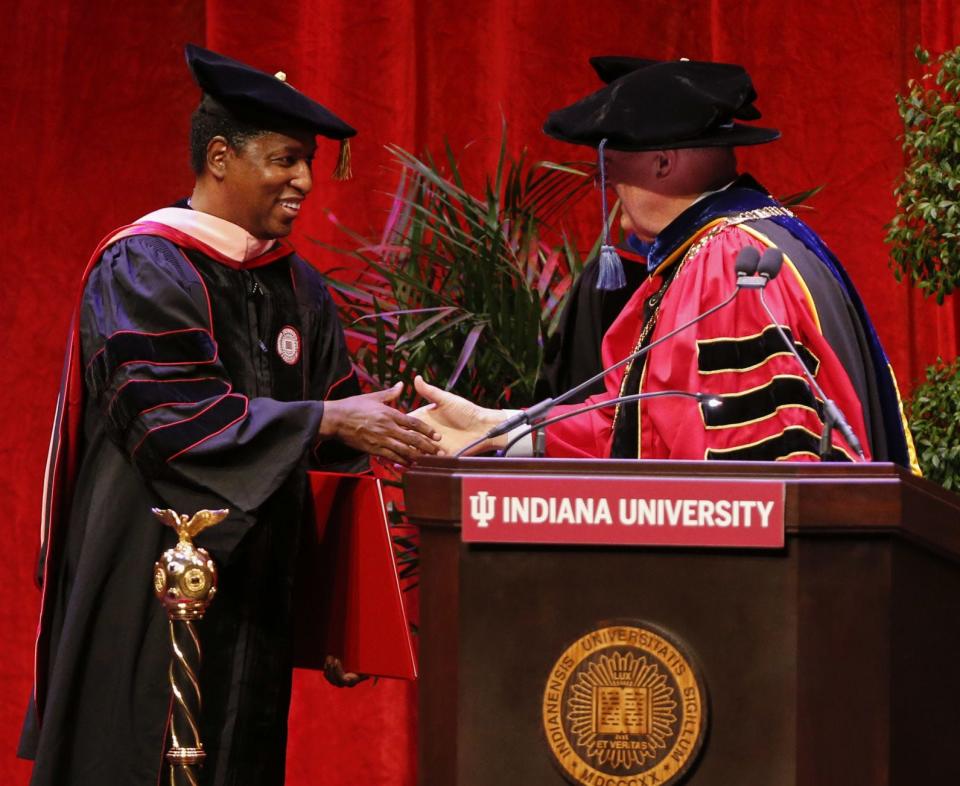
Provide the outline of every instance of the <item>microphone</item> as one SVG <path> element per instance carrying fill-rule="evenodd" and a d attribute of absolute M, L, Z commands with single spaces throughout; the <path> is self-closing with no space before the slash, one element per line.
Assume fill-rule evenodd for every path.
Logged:
<path fill-rule="evenodd" d="M 757 277 L 751 275 L 757 268 L 759 253 L 753 246 L 746 246 L 740 250 L 734 264 L 737 275 L 737 288 L 723 301 L 629 355 L 555 398 L 547 398 L 508 418 L 489 431 L 482 437 L 462 449 L 457 456 L 486 440 L 497 437 L 543 416 L 554 407 L 573 397 L 599 380 L 603 379 L 607 374 L 643 356 L 655 347 L 712 314 L 730 303 L 743 287 L 740 283 Z"/>
<path fill-rule="evenodd" d="M 761 256 L 757 266 L 757 274 L 770 280 L 776 277 L 779 273 L 783 264 L 783 253 L 777 248 L 767 248 Z"/>
<path fill-rule="evenodd" d="M 860 441 L 835 402 L 828 398 L 803 361 L 793 343 L 786 335 L 782 327 L 765 301 L 763 289 L 767 282 L 778 276 L 783 264 L 783 253 L 778 248 L 772 247 L 765 250 L 760 258 L 757 268 L 757 278 L 762 278 L 765 282 L 757 287 L 760 291 L 760 302 L 766 313 L 785 345 L 798 363 L 807 382 L 817 396 L 824 402 L 824 429 L 821 435 L 820 448 L 820 458 L 826 461 L 831 445 L 831 435 L 833 428 L 837 428 L 848 444 L 862 460 L 866 460 Z"/>
<path fill-rule="evenodd" d="M 738 255 L 735 265 L 737 276 L 737 287 L 744 289 L 761 289 L 765 287 L 769 279 L 775 276 L 776 272 L 769 274 L 771 267 L 769 260 L 765 263 L 758 250 L 752 246 L 747 246 L 742 249 Z M 761 265 L 765 265 L 764 270 L 761 270 Z"/>
<path fill-rule="evenodd" d="M 616 405 L 635 402 L 646 399 L 675 396 L 691 398 L 711 408 L 719 407 L 723 403 L 722 398 L 709 394 L 678 390 L 666 390 L 660 391 L 646 392 L 626 395 L 583 406 L 579 408 L 533 424 L 508 442 L 506 446 L 499 452 L 500 457 L 505 456 L 511 447 L 531 433 L 535 431 L 542 433 L 542 429 L 568 418 L 580 415 L 590 411 Z"/>
<path fill-rule="evenodd" d="M 735 271 L 738 279 L 744 276 L 749 276 L 754 274 L 757 268 L 760 257 L 760 251 L 752 246 L 746 246 L 739 252 L 735 262 Z"/>

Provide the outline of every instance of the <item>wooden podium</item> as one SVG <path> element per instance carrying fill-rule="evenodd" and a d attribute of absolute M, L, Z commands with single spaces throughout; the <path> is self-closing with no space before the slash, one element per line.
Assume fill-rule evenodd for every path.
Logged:
<path fill-rule="evenodd" d="M 701 667 L 709 700 L 709 730 L 697 763 L 682 782 L 696 786 L 907 786 L 960 783 L 960 759 L 954 747 L 960 740 L 960 498 L 889 464 L 813 464 L 463 459 L 434 459 L 423 462 L 406 475 L 406 505 L 411 519 L 421 526 L 420 775 L 421 786 L 547 786 L 565 783 L 547 746 L 541 718 L 544 689 L 552 665 L 569 644 L 604 620 L 636 617 L 678 634 L 693 650 Z M 459 532 L 461 478 L 476 474 L 600 477 L 775 478 L 785 482 L 786 546 L 776 550 L 463 544 Z"/>

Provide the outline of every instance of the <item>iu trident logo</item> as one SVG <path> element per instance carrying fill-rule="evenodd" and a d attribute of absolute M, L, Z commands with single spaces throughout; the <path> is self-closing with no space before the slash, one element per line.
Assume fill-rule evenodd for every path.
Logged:
<path fill-rule="evenodd" d="M 490 519 L 494 517 L 495 509 L 496 496 L 489 495 L 487 491 L 480 491 L 476 494 L 470 496 L 470 509 L 472 518 L 476 521 L 478 528 L 487 528 Z"/>

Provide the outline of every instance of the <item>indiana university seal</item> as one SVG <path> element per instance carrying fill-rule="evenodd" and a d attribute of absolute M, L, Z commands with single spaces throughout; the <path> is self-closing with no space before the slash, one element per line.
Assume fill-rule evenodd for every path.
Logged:
<path fill-rule="evenodd" d="M 617 621 L 591 631 L 572 644 L 555 663 L 548 678 L 543 700 L 543 722 L 546 738 L 557 764 L 570 782 L 592 786 L 667 786 L 679 781 L 695 761 L 707 729 L 707 705 L 703 682 L 691 658 L 670 634 L 643 621 Z"/>

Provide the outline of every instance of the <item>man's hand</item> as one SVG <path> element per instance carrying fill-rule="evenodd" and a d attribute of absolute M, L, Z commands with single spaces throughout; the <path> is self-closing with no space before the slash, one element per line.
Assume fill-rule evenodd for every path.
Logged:
<path fill-rule="evenodd" d="M 402 393 L 402 383 L 398 383 L 389 389 L 342 399 L 325 401 L 319 433 L 322 439 L 336 439 L 351 447 L 366 453 L 382 457 L 399 464 L 407 465 L 424 455 L 430 455 L 441 452 L 438 443 L 441 437 L 429 424 L 400 412 L 387 405 Z"/>
<path fill-rule="evenodd" d="M 329 655 L 325 657 L 324 666 L 324 675 L 328 682 L 336 687 L 353 687 L 359 683 L 368 679 L 368 675 L 362 675 L 351 672 L 346 672 L 339 658 Z"/>
<path fill-rule="evenodd" d="M 469 444 L 481 438 L 490 430 L 508 417 L 508 412 L 480 407 L 465 399 L 429 384 L 418 375 L 413 382 L 417 393 L 429 403 L 409 415 L 419 419 L 443 436 L 440 443 L 444 453 L 455 454 Z M 468 455 L 493 450 L 506 444 L 506 434 L 493 440 L 486 440 L 470 450 Z"/>

